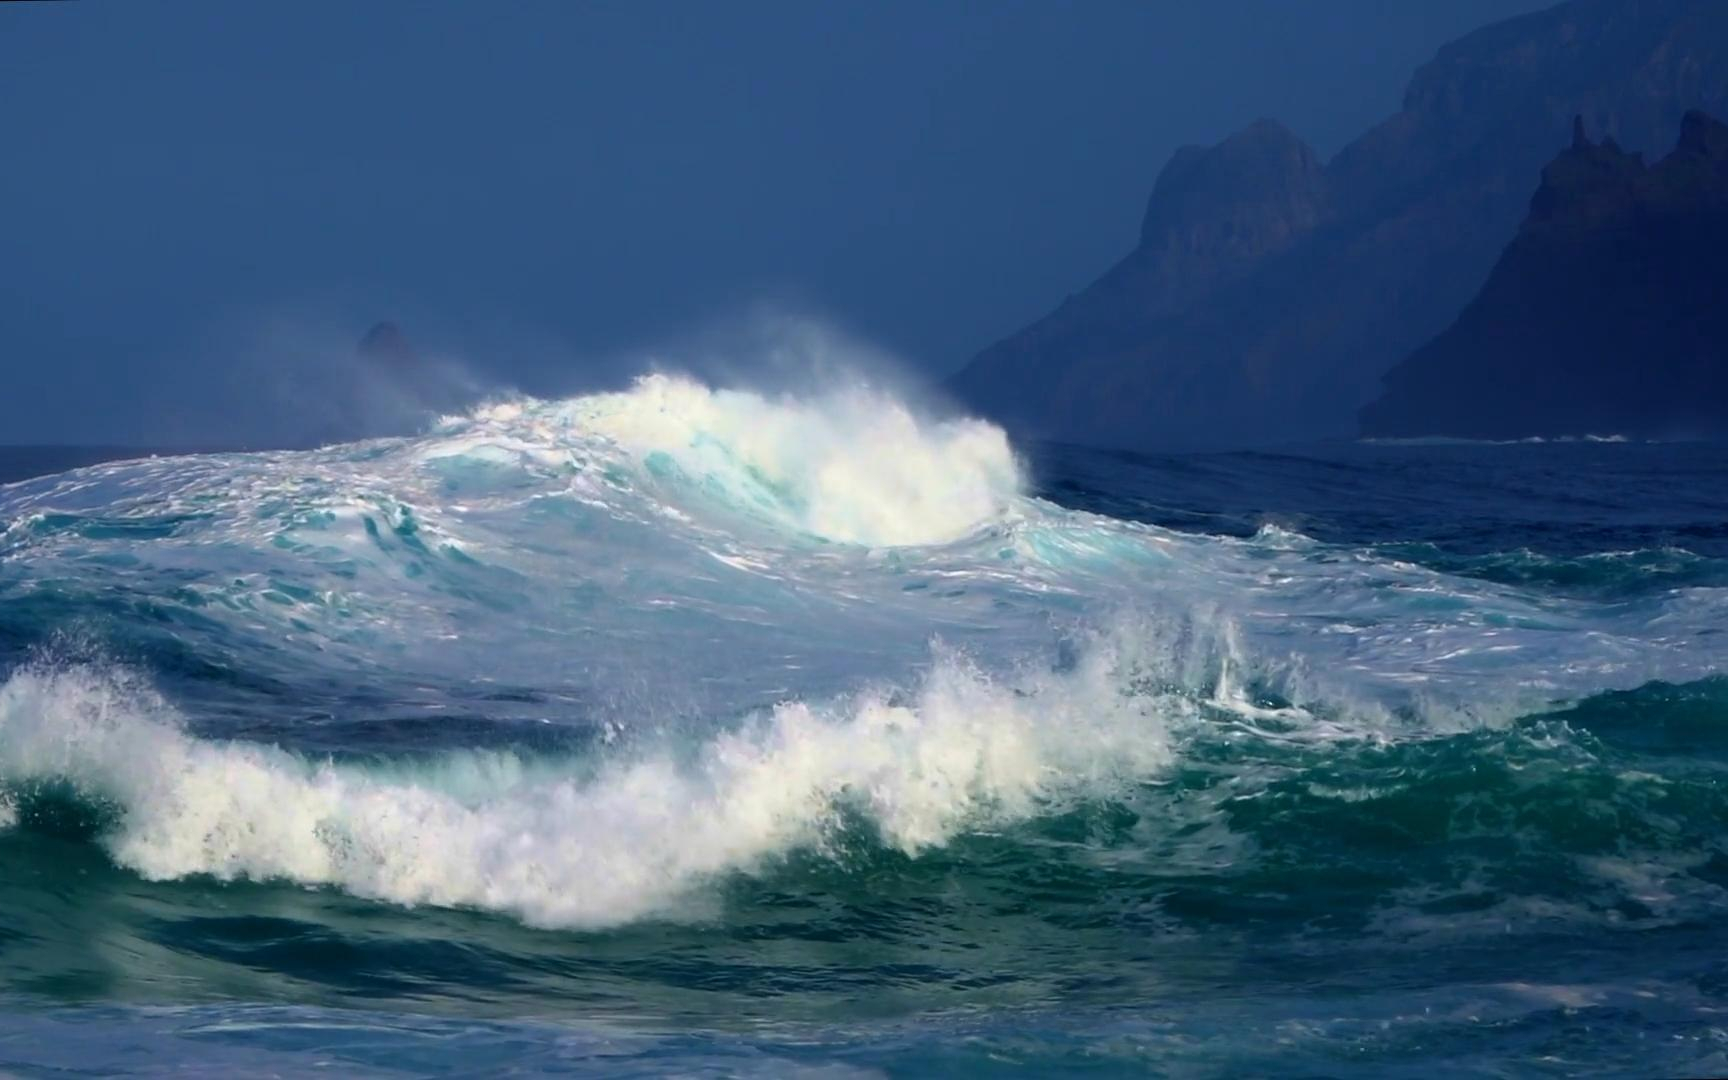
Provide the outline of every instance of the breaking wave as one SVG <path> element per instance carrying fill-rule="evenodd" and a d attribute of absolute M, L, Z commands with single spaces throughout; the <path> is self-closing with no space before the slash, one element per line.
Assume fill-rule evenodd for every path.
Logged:
<path fill-rule="evenodd" d="M 1566 562 L 1463 560 L 1409 547 L 1344 548 L 1271 526 L 1238 539 L 1182 533 L 1065 508 L 1034 495 L 1002 431 L 977 420 L 932 420 L 865 386 L 802 399 L 717 389 L 656 375 L 619 394 L 495 403 L 419 436 L 292 452 L 119 462 L 0 488 L 0 645 L 36 656 L 0 684 L 0 793 L 14 830 L 71 819 L 117 863 L 147 878 L 282 881 L 398 904 L 480 909 L 545 927 L 607 927 L 704 911 L 716 884 L 831 853 L 862 828 L 879 850 L 921 860 L 996 832 L 1030 829 L 1131 802 L 1230 746 L 1404 745 L 1506 730 L 1522 715 L 1660 678 L 1695 679 L 1719 668 L 1720 576 L 1683 553 Z M 1210 843 L 1233 804 L 1210 795 L 1165 807 Z M 119 661 L 44 660 L 43 643 L 79 634 Z M 527 746 L 521 730 L 559 733 Z"/>
<path fill-rule="evenodd" d="M 172 706 L 134 677 L 107 667 L 36 667 L 18 671 L 0 689 L 0 784 L 11 825 L 29 817 L 33 796 L 66 787 L 102 821 L 98 838 L 117 862 L 153 880 L 200 875 L 336 886 L 357 896 L 411 905 L 466 906 L 513 914 L 535 925 L 595 927 L 673 911 L 697 886 L 801 850 L 819 850 L 847 813 L 862 815 L 886 846 L 911 855 L 944 844 L 962 829 L 1000 827 L 1150 776 L 1168 761 L 1168 725 L 1193 704 L 1183 697 L 1135 686 L 1147 677 L 1120 642 L 1102 642 L 1070 671 L 999 683 L 952 654 L 943 654 L 911 693 L 871 692 L 820 704 L 788 702 L 687 747 L 643 748 L 585 760 L 471 750 L 388 764 L 322 759 L 259 744 L 195 738 Z"/>
<path fill-rule="evenodd" d="M 628 392 L 583 397 L 552 406 L 511 404 L 488 407 L 448 432 L 448 440 L 431 453 L 456 454 L 505 441 L 547 447 L 599 436 L 613 441 L 655 476 L 687 481 L 819 538 L 870 545 L 920 545 L 951 541 L 1002 515 L 1021 492 L 1022 476 L 1002 429 L 978 420 L 921 421 L 902 402 L 860 385 L 808 401 L 711 388 L 685 378 L 653 375 L 641 378 Z"/>

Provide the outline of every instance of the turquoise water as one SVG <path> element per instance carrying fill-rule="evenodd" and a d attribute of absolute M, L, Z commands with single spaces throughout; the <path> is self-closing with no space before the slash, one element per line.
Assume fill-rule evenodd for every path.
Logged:
<path fill-rule="evenodd" d="M 1164 458 L 1010 444 L 988 424 L 929 421 L 866 389 L 789 401 L 654 378 L 621 395 L 497 406 L 420 436 L 305 452 L 165 458 L 97 465 L 0 488 L 0 1068 L 19 1073 L 662 1074 L 1707 1074 L 1728 1071 L 1728 837 L 1727 450 L 1630 444 L 1322 447 L 1293 453 Z"/>

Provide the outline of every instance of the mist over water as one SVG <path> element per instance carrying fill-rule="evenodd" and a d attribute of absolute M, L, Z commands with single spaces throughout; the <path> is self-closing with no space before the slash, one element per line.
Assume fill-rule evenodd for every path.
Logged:
<path fill-rule="evenodd" d="M 881 1068 L 905 1072 L 1031 1068 L 1422 1069 L 1443 1058 L 1485 1071 L 1529 1054 L 1642 1068 L 1659 1031 L 1661 1072 L 1711 1068 L 1727 853 L 1718 849 L 1727 550 L 1717 525 L 1728 502 L 1715 449 L 1629 445 L 1335 448 L 1305 454 L 1159 458 L 1012 445 L 995 426 L 911 405 L 870 377 L 751 391 L 663 371 L 618 390 L 562 399 L 498 398 L 412 434 L 305 450 L 108 463 L 0 488 L 0 844 L 14 870 L 0 891 L 7 1067 L 71 1060 L 46 1048 L 103 1024 L 83 1066 L 111 1072 L 142 1046 L 173 1061 L 212 1051 L 244 1068 L 576 1069 Z M 1653 501 L 1649 470 L 1698 478 Z"/>

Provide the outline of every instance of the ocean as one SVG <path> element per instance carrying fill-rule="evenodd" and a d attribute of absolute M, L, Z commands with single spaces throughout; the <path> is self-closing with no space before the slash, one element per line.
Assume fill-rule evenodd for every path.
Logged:
<path fill-rule="evenodd" d="M 494 404 L 418 435 L 306 451 L 168 456 L 86 465 L 104 452 L 0 452 L 0 470 L 47 473 L 0 488 L 0 1071 L 18 1075 L 1017 1075 L 1336 1076 L 1728 1074 L 1728 446 L 1612 442 L 1337 444 L 1270 453 L 1145 455 L 1023 444 L 982 421 L 928 419 L 862 384 L 794 400 L 653 376 L 618 394 Z"/>

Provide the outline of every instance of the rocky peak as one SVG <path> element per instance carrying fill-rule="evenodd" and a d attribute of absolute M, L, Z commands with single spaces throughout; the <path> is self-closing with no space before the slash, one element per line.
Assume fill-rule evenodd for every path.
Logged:
<path fill-rule="evenodd" d="M 1157 258 L 1182 260 L 1184 272 L 1203 274 L 1284 249 L 1324 219 L 1328 200 L 1324 169 L 1311 148 L 1276 121 L 1261 119 L 1210 148 L 1190 146 L 1178 150 L 1157 179 L 1141 229 L 1141 249 Z"/>
<path fill-rule="evenodd" d="M 397 324 L 391 321 L 382 321 L 372 326 L 357 344 L 357 353 L 365 359 L 401 367 L 411 367 L 415 365 L 417 357 L 406 336 Z"/>
<path fill-rule="evenodd" d="M 1698 198 L 1718 206 L 1728 203 L 1728 126 L 1698 110 L 1690 110 L 1683 118 L 1680 137 L 1675 150 L 1651 171 L 1651 199 L 1666 204 Z"/>
<path fill-rule="evenodd" d="M 1572 144 L 1547 166 L 1527 220 L 1475 298 L 1449 328 L 1386 375 L 1384 395 L 1361 413 L 1364 432 L 1380 435 L 1454 435 L 1495 438 L 1616 432 L 1644 437 L 1694 437 L 1728 432 L 1728 127 L 1695 110 L 1686 113 L 1675 150 L 1650 167 L 1606 138 L 1592 143 L 1582 121 L 1575 123 Z"/>
<path fill-rule="evenodd" d="M 1696 108 L 1686 111 L 1682 119 L 1680 136 L 1675 154 L 1699 158 L 1714 163 L 1728 162 L 1728 125 L 1711 117 Z"/>
<path fill-rule="evenodd" d="M 1675 150 L 1653 166 L 1646 166 L 1640 155 L 1622 151 L 1610 137 L 1592 144 L 1581 117 L 1575 121 L 1572 145 L 1543 169 L 1541 185 L 1533 198 L 1524 231 L 1552 228 L 1582 229 L 1595 227 L 1612 218 L 1635 215 L 1660 215 L 1675 207 L 1693 208 L 1696 203 L 1721 201 L 1728 192 L 1728 126 L 1695 109 L 1685 112 Z"/>
<path fill-rule="evenodd" d="M 1159 175 L 1135 250 L 1044 318 L 982 351 L 952 384 L 971 406 L 1037 435 L 1120 445 L 1197 448 L 1319 437 L 1341 430 L 1387 368 L 1444 330 L 1477 291 L 1520 226 L 1542 241 L 1583 239 L 1550 234 L 1531 221 L 1532 189 L 1577 115 L 1585 120 L 1573 153 L 1550 171 L 1543 210 L 1561 227 L 1562 196 L 1623 188 L 1642 165 L 1620 147 L 1656 154 L 1674 146 L 1687 108 L 1728 116 L 1728 0 L 1571 0 L 1473 32 L 1446 46 L 1413 78 L 1401 110 L 1338 152 L 1322 175 L 1308 149 L 1276 123 L 1260 122 L 1215 146 L 1183 148 Z M 1714 129 L 1695 119 L 1684 142 L 1692 149 L 1633 183 L 1632 211 L 1680 215 L 1687 191 L 1705 190 L 1685 174 L 1716 175 Z"/>
<path fill-rule="evenodd" d="M 1621 150 L 1612 137 L 1605 137 L 1600 144 L 1590 141 L 1583 116 L 1574 118 L 1572 144 L 1543 169 L 1541 183 L 1532 199 L 1526 228 L 1539 228 L 1561 222 L 1574 223 L 1597 219 L 1625 202 L 1637 182 L 1646 172 L 1641 155 Z"/>
<path fill-rule="evenodd" d="M 1728 96 L 1728 4 L 1718 0 L 1572 0 L 1549 9 L 1519 16 L 1468 34 L 1442 48 L 1412 79 L 1400 112 L 1341 151 L 1329 168 L 1335 192 L 1354 211 L 1374 212 L 1429 190 L 1435 179 L 1469 171 L 1483 178 L 1488 192 L 1519 192 L 1552 152 L 1544 140 L 1581 113 L 1592 130 L 1612 135 L 1621 146 L 1656 154 L 1673 144 L 1683 108 L 1716 103 Z M 1494 212 L 1519 213 L 1524 207 L 1509 201 Z M 1491 177 L 1482 163 L 1494 164 Z"/>

